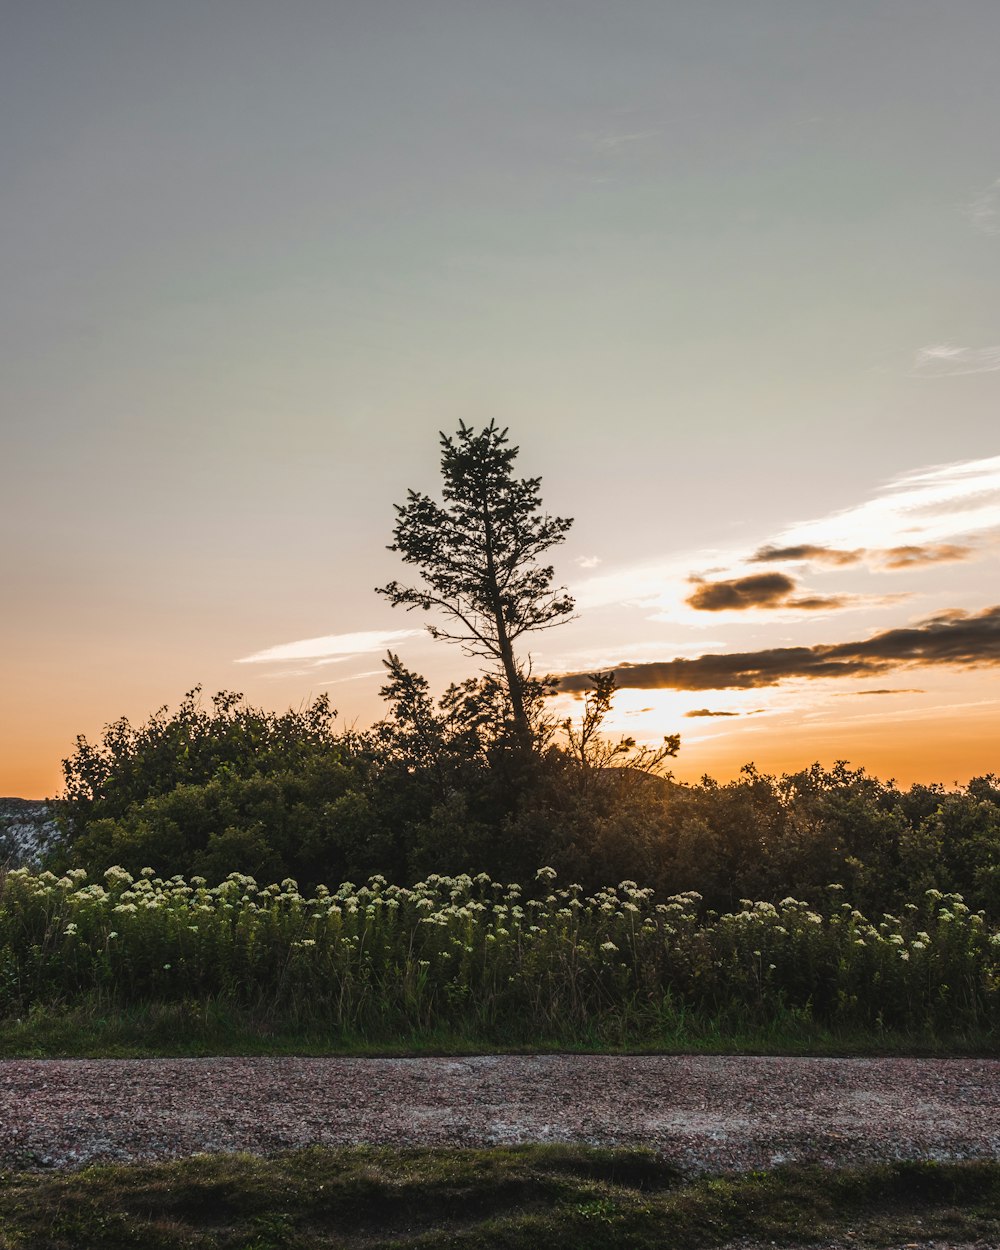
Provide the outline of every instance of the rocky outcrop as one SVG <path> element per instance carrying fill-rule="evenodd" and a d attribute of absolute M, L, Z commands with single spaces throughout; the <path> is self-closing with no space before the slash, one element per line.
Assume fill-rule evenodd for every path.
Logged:
<path fill-rule="evenodd" d="M 0 867 L 10 868 L 22 866 L 36 868 L 49 850 L 53 848 L 60 836 L 49 803 L 43 800 L 29 800 L 17 798 L 0 798 Z"/>

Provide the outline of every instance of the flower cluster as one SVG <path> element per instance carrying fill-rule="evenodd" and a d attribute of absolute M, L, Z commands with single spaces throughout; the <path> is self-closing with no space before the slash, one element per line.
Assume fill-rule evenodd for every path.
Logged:
<path fill-rule="evenodd" d="M 896 914 L 867 919 L 832 888 L 822 908 L 788 897 L 776 904 L 744 899 L 731 914 L 704 913 L 699 895 L 689 892 L 660 902 L 631 880 L 587 895 L 578 884 L 557 888 L 552 869 L 541 869 L 530 892 L 480 875 L 431 876 L 411 887 L 394 886 L 381 877 L 302 895 L 293 879 L 266 886 L 235 872 L 219 885 L 111 868 L 95 883 L 81 869 L 63 875 L 8 872 L 0 894 L 0 1011 L 19 1014 L 37 1003 L 73 1003 L 99 995 L 114 1003 L 220 1000 L 269 1011 L 286 1021 L 375 1036 L 455 1028 L 482 1036 L 654 1036 L 669 1008 L 757 1024 L 789 1009 L 829 1025 L 897 1028 L 984 1029 L 1000 1024 L 1000 937 L 957 896 L 931 891 Z"/>

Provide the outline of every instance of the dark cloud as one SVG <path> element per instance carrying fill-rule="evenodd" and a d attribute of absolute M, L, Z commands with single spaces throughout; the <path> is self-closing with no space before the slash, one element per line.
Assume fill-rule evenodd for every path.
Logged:
<path fill-rule="evenodd" d="M 943 665 L 982 667 L 1000 665 L 1000 604 L 972 615 L 958 610 L 945 612 L 913 626 L 887 630 L 861 641 L 806 647 L 786 647 L 742 653 L 709 654 L 694 658 L 639 664 L 626 664 L 614 669 L 618 688 L 700 690 L 743 689 L 775 686 L 790 678 L 864 677 L 885 673 L 894 669 Z M 588 689 L 592 679 L 586 674 L 570 674 L 561 679 L 559 689 L 570 692 Z"/>
<path fill-rule="evenodd" d="M 750 558 L 750 562 L 766 563 L 808 561 L 839 567 L 854 565 L 867 561 L 889 571 L 896 571 L 949 562 L 965 561 L 976 554 L 972 546 L 945 543 L 920 545 L 907 545 L 883 549 L 879 548 L 839 549 L 813 544 L 803 544 L 780 547 L 769 545 L 759 548 Z"/>
<path fill-rule="evenodd" d="M 837 549 L 815 544 L 800 544 L 782 547 L 767 545 L 758 549 L 750 559 L 753 562 L 801 561 L 807 560 L 839 566 L 845 566 L 860 563 L 866 554 L 866 549 L 847 550 Z"/>
<path fill-rule="evenodd" d="M 917 545 L 898 546 L 878 552 L 879 561 L 886 570 L 900 570 L 948 562 L 956 562 L 969 559 L 973 554 L 973 548 L 967 545 L 945 544 L 928 544 L 923 546 Z"/>
<path fill-rule="evenodd" d="M 805 597 L 785 600 L 780 606 L 804 610 L 838 609 L 849 606 L 855 602 L 855 597 L 848 595 L 841 595 L 823 596 L 813 595 Z"/>
<path fill-rule="evenodd" d="M 684 715 L 689 718 L 716 717 L 732 717 L 739 716 L 741 713 L 730 711 L 716 711 L 704 708 L 687 711 Z"/>
<path fill-rule="evenodd" d="M 735 579 L 713 582 L 698 581 L 697 589 L 685 601 L 693 608 L 704 611 L 737 610 L 759 607 L 774 607 L 782 605 L 796 588 L 796 583 L 787 575 L 780 573 L 763 573 Z"/>
<path fill-rule="evenodd" d="M 806 595 L 793 598 L 797 583 L 784 573 L 775 572 L 750 575 L 740 578 L 711 582 L 698 578 L 690 579 L 698 586 L 686 601 L 689 606 L 702 611 L 743 610 L 758 608 L 792 608 L 802 610 L 838 609 L 850 605 L 854 597 L 846 595 Z"/>

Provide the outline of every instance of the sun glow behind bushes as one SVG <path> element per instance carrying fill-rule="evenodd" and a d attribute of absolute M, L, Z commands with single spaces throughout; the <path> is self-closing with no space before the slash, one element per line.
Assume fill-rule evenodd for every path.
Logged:
<path fill-rule="evenodd" d="M 264 887 L 240 873 L 211 888 L 202 879 L 162 878 L 111 868 L 99 884 L 78 869 L 62 877 L 19 870 L 8 873 L 0 899 L 0 1008 L 7 1017 L 23 1015 L 35 1007 L 100 1000 L 115 1008 L 147 1002 L 225 1002 L 291 1023 L 376 1038 L 454 1028 L 493 1039 L 591 1037 L 620 1042 L 654 1039 L 680 1011 L 760 1023 L 789 1011 L 819 1024 L 873 1029 L 988 1030 L 1000 1023 L 1000 937 L 957 896 L 931 890 L 893 915 L 864 917 L 832 886 L 822 908 L 788 897 L 777 905 L 746 900 L 730 914 L 704 913 L 693 891 L 659 903 L 629 880 L 586 896 L 577 885 L 556 888 L 552 869 L 540 869 L 531 898 L 486 876 L 431 876 L 412 887 L 393 886 L 380 877 L 303 896 L 292 879 Z"/>

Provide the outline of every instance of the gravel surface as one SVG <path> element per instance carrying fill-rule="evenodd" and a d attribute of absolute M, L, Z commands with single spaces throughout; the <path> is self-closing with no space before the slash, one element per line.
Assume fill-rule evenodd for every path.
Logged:
<path fill-rule="evenodd" d="M 749 1057 L 605 1056 L 483 1056 L 451 1059 L 238 1058 L 126 1060 L 10 1060 L 0 1062 L 0 1167 L 71 1168 L 93 1161 L 129 1161 L 173 1158 L 199 1152 L 249 1151 L 264 1154 L 306 1145 L 477 1146 L 551 1141 L 650 1147 L 689 1174 L 735 1172 L 802 1160 L 837 1165 L 900 1159 L 1000 1158 L 1000 1061 Z"/>

